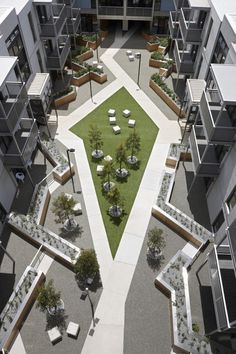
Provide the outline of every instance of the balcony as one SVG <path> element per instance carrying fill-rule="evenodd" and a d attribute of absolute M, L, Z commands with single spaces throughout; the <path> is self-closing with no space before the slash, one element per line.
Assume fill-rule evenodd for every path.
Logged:
<path fill-rule="evenodd" d="M 99 6 L 98 9 L 98 15 L 101 16 L 124 16 L 124 7 L 122 6 Z"/>
<path fill-rule="evenodd" d="M 174 56 L 176 64 L 177 72 L 180 74 L 193 74 L 194 72 L 194 63 L 189 50 L 184 49 L 182 40 L 175 40 L 174 52 Z"/>
<path fill-rule="evenodd" d="M 217 92 L 216 90 L 208 90 L 207 92 L 203 92 L 202 98 L 201 98 L 199 110 L 200 110 L 201 118 L 205 128 L 208 141 L 221 144 L 228 143 L 233 143 L 236 135 L 236 127 L 232 125 L 232 123 L 226 109 L 220 103 L 216 98 Z"/>
<path fill-rule="evenodd" d="M 192 10 L 188 9 L 181 8 L 180 12 L 180 16 L 179 20 L 180 28 L 182 35 L 182 39 L 184 42 L 193 43 L 199 43 L 201 42 L 201 38 L 202 30 L 204 23 L 198 24 L 198 22 L 192 18 L 194 14 Z"/>
<path fill-rule="evenodd" d="M 13 139 L 10 144 L 7 148 L 7 151 L 2 154 L 1 157 L 4 164 L 9 166 L 16 167 L 22 167 L 26 165 L 31 159 L 32 154 L 35 149 L 37 143 L 38 135 L 38 130 L 37 126 L 36 121 L 28 118 L 22 118 L 20 122 L 20 128 L 15 134 Z"/>
<path fill-rule="evenodd" d="M 236 282 L 233 265 L 230 253 L 229 247 L 226 245 L 222 246 L 214 247 L 210 253 L 208 258 L 209 270 L 211 282 L 211 286 L 215 310 L 218 331 L 226 330 L 235 326 L 234 322 L 236 321 L 236 308 L 235 304 L 236 290 Z"/>
<path fill-rule="evenodd" d="M 40 36 L 45 38 L 56 37 L 60 34 L 65 23 L 67 16 L 67 9 L 65 5 L 51 4 L 51 13 L 52 15 L 47 19 L 42 22 L 41 20 L 40 22 L 41 32 Z"/>
<path fill-rule="evenodd" d="M 70 51 L 70 40 L 69 36 L 61 36 L 58 40 L 58 48 L 55 48 L 53 52 L 51 52 L 47 53 L 47 59 L 46 64 L 47 62 L 47 68 L 50 70 L 59 70 L 63 69 L 67 58 Z"/>
<path fill-rule="evenodd" d="M 171 11 L 170 13 L 169 20 L 169 24 L 168 22 L 170 34 L 172 40 L 174 39 L 181 38 L 181 34 L 179 30 L 178 32 L 179 26 L 179 16 L 180 12 L 178 11 Z"/>
<path fill-rule="evenodd" d="M 76 34 L 80 24 L 81 18 L 80 14 L 79 9 L 72 9 L 71 11 L 69 10 L 68 12 L 66 24 L 67 24 L 67 29 L 65 25 L 62 33 L 65 35 L 67 34 L 67 30 L 68 30 L 68 34 L 72 35 L 75 34 Z"/>
<path fill-rule="evenodd" d="M 180 9 L 184 7 L 186 8 L 189 7 L 188 1 L 186 0 L 173 0 L 173 1 L 175 8 L 176 9 Z"/>
<path fill-rule="evenodd" d="M 26 103 L 28 99 L 27 96 L 27 92 L 23 83 L 17 82 L 6 82 L 5 89 L 4 93 L 7 92 L 6 96 L 2 96 L 2 100 L 0 100 L 0 125 L 2 134 L 8 134 L 13 132 L 20 118 L 25 107 Z"/>
<path fill-rule="evenodd" d="M 146 7 L 127 7 L 127 11 L 126 16 L 135 17 L 152 17 L 152 8 Z"/>
<path fill-rule="evenodd" d="M 220 165 L 220 161 L 217 157 L 215 147 L 214 145 L 208 145 L 204 133 L 203 126 L 193 126 L 192 132 L 191 132 L 189 140 L 191 151 L 194 170 L 195 174 L 199 176 L 207 176 L 211 177 L 215 176 L 219 174 Z"/>

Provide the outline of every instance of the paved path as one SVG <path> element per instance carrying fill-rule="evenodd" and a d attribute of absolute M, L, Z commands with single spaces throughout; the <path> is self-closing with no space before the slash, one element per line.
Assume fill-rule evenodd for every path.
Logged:
<path fill-rule="evenodd" d="M 92 336 L 88 335 L 83 348 L 82 353 L 120 354 L 123 352 L 123 347 L 125 308 L 125 303 L 144 238 L 150 217 L 151 208 L 157 196 L 163 169 L 170 142 L 177 142 L 180 137 L 178 122 L 169 121 L 148 97 L 116 62 L 113 58 L 119 49 L 130 37 L 134 31 L 130 31 L 123 38 L 121 32 L 116 34 L 116 39 L 111 46 L 101 57 L 102 62 L 106 65 L 116 78 L 113 82 L 94 96 L 94 103 L 88 101 L 68 116 L 59 118 L 58 123 L 57 138 L 65 145 L 76 149 L 75 155 L 90 226 L 94 244 L 101 270 L 101 276 L 104 289 L 97 307 L 95 315 L 99 321 Z M 118 90 L 123 85 L 147 113 L 160 129 L 143 177 L 142 181 L 121 240 L 115 259 L 112 259 L 109 246 L 90 171 L 83 142 L 72 134 L 68 129 Z"/>

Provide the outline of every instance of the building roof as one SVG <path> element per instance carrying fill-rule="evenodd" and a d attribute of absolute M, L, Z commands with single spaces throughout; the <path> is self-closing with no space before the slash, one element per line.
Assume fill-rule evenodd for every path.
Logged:
<path fill-rule="evenodd" d="M 13 7 L 9 6 L 1 6 L 3 5 L 1 1 L 0 12 L 0 22 L 1 24 L 13 9 Z"/>
<path fill-rule="evenodd" d="M 16 14 L 18 15 L 25 6 L 29 1 L 30 0 L 18 0 L 14 1 L 4 0 L 0 0 L 1 6 L 9 7 L 9 9 L 11 5 L 11 9 L 14 8 L 15 8 Z"/>
<path fill-rule="evenodd" d="M 212 64 L 211 67 L 212 73 L 218 88 L 221 97 L 223 101 L 224 102 L 229 104 L 232 103 L 236 103 L 236 94 L 234 78 L 236 77 L 236 64 L 223 64 L 225 65 L 219 64 Z"/>
<path fill-rule="evenodd" d="M 31 96 L 40 96 L 42 93 L 46 85 L 50 79 L 50 77 L 49 73 L 36 73 L 30 86 L 28 89 L 28 95 Z"/>
<path fill-rule="evenodd" d="M 228 21 L 230 24 L 235 34 L 236 32 L 236 13 L 234 14 L 226 14 L 226 19 L 227 17 Z"/>
<path fill-rule="evenodd" d="M 211 0 L 211 2 L 217 13 L 221 21 L 222 21 L 225 14 L 236 14 L 236 1 L 234 0 L 229 0 L 225 1 L 221 0 Z"/>
<path fill-rule="evenodd" d="M 190 95 L 190 96 L 192 103 L 199 103 L 201 99 L 202 94 L 205 88 L 206 84 L 205 80 L 197 79 L 188 79 L 187 82 L 187 89 Z"/>
<path fill-rule="evenodd" d="M 210 8 L 210 5 L 208 0 L 188 0 L 190 8 L 194 8 L 192 9 L 197 8 L 206 9 Z"/>
<path fill-rule="evenodd" d="M 15 65 L 17 61 L 17 57 L 9 56 L 0 56 L 0 68 L 1 66 L 0 75 L 0 88 L 4 84 L 10 72 Z"/>

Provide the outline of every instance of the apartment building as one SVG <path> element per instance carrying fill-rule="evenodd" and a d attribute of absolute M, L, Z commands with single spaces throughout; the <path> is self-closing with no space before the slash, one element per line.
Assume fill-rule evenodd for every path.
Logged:
<path fill-rule="evenodd" d="M 220 0 L 174 0 L 176 10 L 170 14 L 169 24 L 171 37 L 174 42 L 174 54 L 178 75 L 183 75 L 186 80 L 186 97 L 187 119 L 192 119 L 193 125 L 189 140 L 191 150 L 194 173 L 194 178 L 191 188 L 200 181 L 205 189 L 210 221 L 215 242 L 213 248 L 208 257 L 209 270 L 216 320 L 216 326 L 211 333 L 218 332 L 236 332 L 236 309 L 235 305 L 236 287 L 236 239 L 235 235 L 236 215 L 236 94 L 234 86 L 236 75 L 236 4 L 234 0 L 224 2 Z"/>
<path fill-rule="evenodd" d="M 80 14 L 78 9 L 74 8 L 74 0 L 47 1 L 17 0 L 14 6 L 9 6 L 9 0 L 1 0 L 0 9 L 0 130 L 0 185 L 5 187 L 0 189 L 0 233 L 6 216 L 9 211 L 17 190 L 20 179 L 16 177 L 27 175 L 33 184 L 29 168 L 32 163 L 32 155 L 37 145 L 38 129 L 35 118 L 42 124 L 46 116 L 51 90 L 51 81 L 57 77 L 58 72 L 63 73 L 64 66 L 70 51 L 70 46 L 74 44 L 74 39 L 80 25 Z"/>
<path fill-rule="evenodd" d="M 93 0 L 89 1 L 81 0 L 76 0 L 76 5 L 81 9 L 82 23 L 82 27 L 83 31 L 91 31 L 95 30 L 99 27 L 104 28 L 108 26 L 111 21 L 120 21 L 122 24 L 122 30 L 127 31 L 129 27 L 134 21 L 138 21 L 142 23 L 144 28 L 147 27 L 160 34 L 167 33 L 168 29 L 168 23 L 169 13 L 173 8 L 173 4 L 172 0 Z"/>

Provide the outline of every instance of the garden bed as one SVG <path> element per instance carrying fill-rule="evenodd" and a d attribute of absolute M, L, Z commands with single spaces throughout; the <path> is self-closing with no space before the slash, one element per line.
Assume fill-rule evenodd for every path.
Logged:
<path fill-rule="evenodd" d="M 29 266 L 28 266 L 20 279 L 0 316 L 0 320 L 1 324 L 0 329 L 0 344 L 2 348 L 9 350 L 13 341 L 18 334 L 23 322 L 27 315 L 31 307 L 37 296 L 37 289 L 42 283 L 45 279 L 45 275 L 39 269 L 39 271 Z"/>
<path fill-rule="evenodd" d="M 190 152 L 186 152 L 187 148 L 188 147 L 184 144 L 171 144 L 169 150 L 167 158 L 165 164 L 167 167 L 176 168 L 178 164 L 178 162 L 183 160 L 186 161 L 192 161 L 191 154 Z"/>
<path fill-rule="evenodd" d="M 153 42 L 155 43 L 151 42 L 147 42 L 146 47 L 146 48 L 149 52 L 153 52 L 158 50 L 159 46 L 159 42 Z"/>
<path fill-rule="evenodd" d="M 35 188 L 31 201 L 28 213 L 31 217 L 35 219 L 37 224 L 44 225 L 45 220 L 51 195 L 47 186 L 46 181 L 42 182 L 39 184 L 35 186 Z"/>
<path fill-rule="evenodd" d="M 149 60 L 149 66 L 151 67 L 160 68 L 167 62 L 164 60 L 159 60 L 161 59 L 156 60 L 151 58 Z"/>
<path fill-rule="evenodd" d="M 77 96 L 77 92 L 75 87 L 73 87 L 71 91 L 67 93 L 63 94 L 58 98 L 54 99 L 54 104 L 55 108 L 57 108 L 64 105 L 69 103 L 75 100 Z"/>

